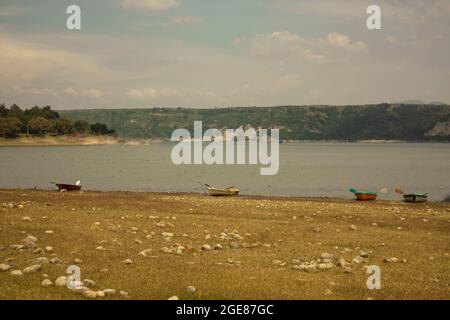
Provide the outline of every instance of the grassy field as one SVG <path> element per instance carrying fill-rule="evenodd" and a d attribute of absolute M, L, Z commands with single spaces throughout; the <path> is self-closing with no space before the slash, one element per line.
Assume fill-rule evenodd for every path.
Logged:
<path fill-rule="evenodd" d="M 68 265 L 78 265 L 81 269 L 81 278 L 94 280 L 96 284 L 84 282 L 92 290 L 116 289 L 117 293 L 102 299 L 167 299 L 174 296 L 184 299 L 450 299 L 450 204 L 440 203 L 411 205 L 398 202 L 359 203 L 343 200 L 246 197 L 228 198 L 211 198 L 200 195 L 137 193 L 102 193 L 96 192 L 64 193 L 28 190 L 0 190 L 0 262 L 6 270 L 0 273 L 0 299 L 87 299 L 84 295 L 70 290 L 66 287 L 44 287 L 40 284 L 46 277 L 54 283 L 56 278 L 65 275 Z M 381 290 L 368 290 L 366 268 L 369 264 L 381 267 Z M 10 273 L 14 270 L 22 270 L 36 264 L 42 265 L 38 271 L 15 276 Z M 399 262 L 384 262 L 385 258 L 397 258 Z M 37 237 L 32 241 L 22 241 L 30 235 Z M 314 266 L 304 271 L 305 265 Z"/>

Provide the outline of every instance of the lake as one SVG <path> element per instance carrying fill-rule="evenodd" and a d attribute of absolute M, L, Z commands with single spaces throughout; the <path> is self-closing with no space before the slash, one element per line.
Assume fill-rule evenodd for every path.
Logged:
<path fill-rule="evenodd" d="M 285 143 L 280 145 L 280 169 L 276 176 L 260 176 L 260 165 L 173 165 L 170 157 L 173 144 L 167 143 L 134 146 L 122 145 L 96 146 L 8 147 L 0 147 L 0 188 L 27 188 L 52 189 L 51 181 L 73 183 L 80 178 L 84 190 L 121 191 L 187 192 L 202 192 L 201 183 L 227 187 L 232 185 L 240 188 L 243 194 L 253 195 L 351 197 L 348 188 L 378 190 L 388 187 L 389 193 L 379 195 L 383 199 L 401 199 L 392 190 L 399 185 L 404 191 L 430 193 L 431 200 L 439 201 L 450 194 L 450 144 L 443 143 Z"/>

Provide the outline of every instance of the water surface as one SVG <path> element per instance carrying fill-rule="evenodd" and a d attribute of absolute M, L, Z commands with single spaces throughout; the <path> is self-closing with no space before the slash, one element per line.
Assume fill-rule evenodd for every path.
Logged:
<path fill-rule="evenodd" d="M 362 189 L 378 190 L 386 187 L 391 192 L 381 197 L 385 199 L 399 199 L 392 189 L 399 186 L 406 191 L 415 192 L 428 192 L 433 200 L 441 200 L 450 193 L 450 144 L 414 143 L 288 143 L 280 144 L 280 172 L 274 176 L 260 176 L 260 165 L 215 165 L 177 166 L 172 164 L 170 156 L 173 144 L 163 143 L 150 145 L 134 146 L 120 145 L 98 146 L 0 147 L 0 188 L 33 188 L 48 189 L 52 188 L 51 181 L 62 182 L 74 182 L 79 179 L 83 182 L 83 189 L 108 191 L 117 190 L 127 191 L 202 192 L 201 183 L 222 186 L 238 186 L 243 194 L 270 195 L 351 197 L 347 190 L 351 187 Z"/>

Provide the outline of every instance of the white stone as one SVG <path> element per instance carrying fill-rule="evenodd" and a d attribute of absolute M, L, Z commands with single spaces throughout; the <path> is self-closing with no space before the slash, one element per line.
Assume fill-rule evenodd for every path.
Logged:
<path fill-rule="evenodd" d="M 205 245 L 202 245 L 201 249 L 205 251 L 210 251 L 211 250 L 211 246 L 207 244 L 203 244 Z"/>
<path fill-rule="evenodd" d="M 49 287 L 53 285 L 53 282 L 49 279 L 45 279 L 41 282 L 41 286 L 44 287 Z"/>
<path fill-rule="evenodd" d="M 93 299 L 97 298 L 98 294 L 96 291 L 95 291 L 88 290 L 83 292 L 83 296 L 89 299 Z"/>
<path fill-rule="evenodd" d="M 187 288 L 187 292 L 190 293 L 195 293 L 196 289 L 196 287 L 191 285 L 192 286 L 188 286 Z"/>
<path fill-rule="evenodd" d="M 38 264 L 34 265 L 27 267 L 21 271 L 25 274 L 28 274 L 38 272 L 41 268 L 42 266 Z"/>
<path fill-rule="evenodd" d="M 106 294 L 105 295 L 111 296 L 109 295 L 114 295 L 116 294 L 116 290 L 114 289 L 105 289 L 102 291 Z"/>
<path fill-rule="evenodd" d="M 10 268 L 11 267 L 7 264 L 0 264 L 0 270 L 1 272 L 8 271 Z"/>
<path fill-rule="evenodd" d="M 22 271 L 18 270 L 13 270 L 12 272 L 11 270 L 11 275 L 14 276 L 21 276 L 23 275 Z"/>
<path fill-rule="evenodd" d="M 67 278 L 66 276 L 62 276 L 58 278 L 55 281 L 55 286 L 59 287 L 63 287 L 67 286 Z"/>

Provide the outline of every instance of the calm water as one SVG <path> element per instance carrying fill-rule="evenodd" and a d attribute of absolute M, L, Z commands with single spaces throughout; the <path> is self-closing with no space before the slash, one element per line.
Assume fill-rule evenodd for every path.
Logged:
<path fill-rule="evenodd" d="M 405 143 L 383 144 L 345 143 L 296 143 L 280 145 L 280 170 L 277 176 L 259 176 L 260 165 L 177 166 L 172 164 L 169 156 L 173 145 L 164 143 L 145 146 L 129 146 L 123 145 L 76 147 L 0 147 L 0 188 L 36 188 L 48 189 L 53 188 L 49 181 L 66 182 L 72 183 L 79 179 L 86 190 L 163 191 L 202 192 L 200 183 L 222 186 L 238 186 L 244 194 L 306 196 L 321 196 L 352 197 L 347 191 L 350 187 L 377 190 L 387 187 L 390 192 L 381 197 L 387 199 L 399 199 L 392 191 L 396 186 L 401 186 L 405 191 L 430 193 L 432 200 L 441 200 L 450 193 L 450 144 L 415 144 Z"/>

